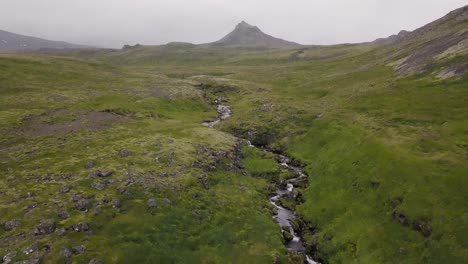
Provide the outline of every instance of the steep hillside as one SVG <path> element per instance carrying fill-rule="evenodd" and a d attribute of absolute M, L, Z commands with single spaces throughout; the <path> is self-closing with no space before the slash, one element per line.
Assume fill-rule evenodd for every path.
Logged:
<path fill-rule="evenodd" d="M 66 42 L 58 41 L 54 41 L 28 36 L 21 35 L 5 31 L 0 30 L 0 53 L 10 53 L 22 51 L 32 51 L 42 49 L 80 49 L 87 48 L 87 46 L 81 45 L 71 44 Z"/>
<path fill-rule="evenodd" d="M 468 71 L 468 61 L 465 59 L 468 53 L 468 5 L 459 9 L 453 11 L 446 16 L 442 18 L 403 36 L 395 43 L 389 47 L 386 51 L 390 53 L 388 59 L 393 61 L 392 66 L 396 69 L 399 74 L 404 75 L 427 72 L 433 73 L 439 78 L 443 79 L 455 76 L 461 76 Z"/>

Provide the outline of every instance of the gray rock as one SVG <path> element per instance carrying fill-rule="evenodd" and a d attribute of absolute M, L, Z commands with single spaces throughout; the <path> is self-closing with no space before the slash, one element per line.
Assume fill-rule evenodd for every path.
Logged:
<path fill-rule="evenodd" d="M 89 230 L 90 228 L 89 224 L 84 222 L 82 222 L 72 225 L 71 229 L 77 232 L 84 232 Z"/>
<path fill-rule="evenodd" d="M 127 157 L 131 155 L 131 152 L 124 148 L 125 149 L 121 149 L 119 153 L 122 158 L 123 158 Z"/>
<path fill-rule="evenodd" d="M 155 209 L 157 207 L 157 203 L 155 199 L 153 198 L 152 198 L 148 200 L 147 203 L 147 207 L 150 209 Z"/>
<path fill-rule="evenodd" d="M 104 262 L 100 260 L 93 258 L 95 259 L 93 259 L 88 263 L 91 264 L 104 264 Z"/>
<path fill-rule="evenodd" d="M 70 215 L 67 211 L 62 210 L 60 211 L 59 211 L 58 215 L 61 219 L 65 219 L 64 220 L 69 218 L 70 216 Z"/>
<path fill-rule="evenodd" d="M 2 258 L 3 264 L 10 264 L 12 262 L 13 258 L 15 258 L 17 254 L 17 252 L 16 251 L 12 251 L 10 252 L 9 252 Z"/>
<path fill-rule="evenodd" d="M 72 189 L 68 186 L 62 186 L 59 191 L 61 192 L 59 193 L 67 193 Z"/>
<path fill-rule="evenodd" d="M 66 229 L 64 228 L 57 228 L 55 232 L 58 236 L 64 236 L 66 233 Z"/>
<path fill-rule="evenodd" d="M 173 152 L 172 151 L 169 155 L 168 160 L 169 163 L 175 163 L 176 161 L 175 153 Z"/>
<path fill-rule="evenodd" d="M 64 247 L 62 247 L 59 253 L 61 257 L 68 259 L 70 259 L 72 257 L 72 253 L 68 248 Z"/>
<path fill-rule="evenodd" d="M 85 165 L 86 170 L 87 169 L 90 169 L 94 167 L 94 162 L 92 161 L 87 161 Z"/>
<path fill-rule="evenodd" d="M 76 209 L 81 211 L 85 211 L 89 210 L 92 206 L 91 201 L 89 199 L 81 198 L 75 202 L 75 207 Z"/>
<path fill-rule="evenodd" d="M 99 182 L 93 182 L 91 185 L 91 187 L 97 190 L 101 191 L 105 189 L 106 185 L 106 183 L 104 182 L 97 181 Z"/>
<path fill-rule="evenodd" d="M 37 251 L 38 251 L 38 245 L 37 243 L 33 243 L 33 244 L 27 247 L 23 252 L 25 255 L 29 255 Z"/>
<path fill-rule="evenodd" d="M 115 197 L 112 201 L 112 207 L 115 208 L 119 208 L 121 207 L 121 203 L 120 199 L 116 198 Z"/>
<path fill-rule="evenodd" d="M 86 251 L 86 247 L 83 245 L 79 245 L 81 246 L 76 246 L 72 248 L 72 251 L 74 255 L 78 255 L 84 253 Z"/>
<path fill-rule="evenodd" d="M 107 169 L 106 170 L 102 170 L 98 176 L 101 177 L 107 177 L 112 175 L 113 174 L 113 170 Z"/>
<path fill-rule="evenodd" d="M 32 259 L 26 260 L 15 262 L 15 264 L 38 264 L 40 263 L 40 259 L 39 258 L 36 258 Z"/>
<path fill-rule="evenodd" d="M 204 188 L 204 189 L 208 190 L 209 188 L 209 180 L 207 176 L 205 175 L 200 175 L 199 177 L 198 175 L 198 180 L 202 185 Z"/>
<path fill-rule="evenodd" d="M 127 189 L 122 187 L 117 189 L 120 194 L 127 194 Z"/>
<path fill-rule="evenodd" d="M 91 174 L 92 177 L 108 177 L 112 175 L 113 174 L 113 170 L 109 169 L 104 169 L 106 170 L 99 170 L 95 171 L 92 173 Z"/>
<path fill-rule="evenodd" d="M 53 219 L 49 219 L 45 220 L 41 220 L 40 224 L 34 229 L 34 235 L 43 235 L 50 234 L 54 232 L 56 227 L 55 226 L 55 220 Z"/>
<path fill-rule="evenodd" d="M 3 227 L 5 231 L 10 231 L 14 229 L 15 228 L 20 225 L 20 220 L 18 219 L 14 219 L 10 221 L 4 223 Z"/>
<path fill-rule="evenodd" d="M 133 178 L 129 178 L 125 181 L 125 185 L 127 186 L 131 184 L 135 183 L 135 179 Z"/>

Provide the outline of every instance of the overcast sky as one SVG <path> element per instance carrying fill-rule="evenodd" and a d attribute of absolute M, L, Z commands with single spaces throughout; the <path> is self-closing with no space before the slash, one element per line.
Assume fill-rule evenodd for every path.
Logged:
<path fill-rule="evenodd" d="M 228 33 L 242 20 L 259 27 L 265 32 L 271 35 L 304 44 L 330 44 L 368 41 L 394 34 L 403 29 L 413 30 L 443 16 L 451 10 L 468 4 L 468 0 L 0 0 L 0 29 L 44 38 L 105 47 L 120 47 L 125 44 L 162 44 L 173 41 L 180 41 L 196 43 L 203 43 L 215 41 Z"/>

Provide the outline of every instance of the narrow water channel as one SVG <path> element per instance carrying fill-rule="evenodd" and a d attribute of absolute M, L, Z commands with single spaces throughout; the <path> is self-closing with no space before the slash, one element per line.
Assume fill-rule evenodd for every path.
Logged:
<path fill-rule="evenodd" d="M 292 195 L 295 187 L 294 184 L 306 180 L 308 176 L 304 171 L 302 167 L 292 165 L 290 160 L 286 155 L 276 154 L 264 148 L 259 148 L 260 149 L 275 156 L 277 161 L 283 169 L 288 169 L 296 176 L 287 180 L 285 187 L 277 184 L 275 193 L 269 197 L 269 202 L 277 208 L 276 212 L 273 217 L 280 227 L 282 232 L 287 232 L 284 230 L 289 230 L 289 233 L 292 235 L 293 239 L 284 245 L 291 251 L 299 252 L 305 255 L 308 264 L 320 264 L 314 261 L 311 256 L 307 255 L 305 251 L 304 242 L 294 229 L 292 223 L 296 218 L 296 213 L 281 206 L 281 198 Z M 204 122 L 203 125 L 212 128 L 220 122 L 232 116 L 232 110 L 230 106 L 222 105 L 218 104 L 217 107 L 218 116 L 215 120 L 208 122 Z M 249 147 L 253 147 L 257 148 L 259 147 L 252 145 L 250 141 L 247 141 Z"/>

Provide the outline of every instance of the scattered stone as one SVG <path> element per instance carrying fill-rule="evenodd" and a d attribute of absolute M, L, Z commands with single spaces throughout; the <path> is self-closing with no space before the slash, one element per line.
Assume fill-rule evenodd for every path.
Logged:
<path fill-rule="evenodd" d="M 90 200 L 85 198 L 81 198 L 75 202 L 75 208 L 78 210 L 82 211 L 86 211 L 90 209 L 92 205 Z"/>
<path fill-rule="evenodd" d="M 126 149 L 121 149 L 119 153 L 122 158 L 123 158 L 127 157 L 131 155 L 131 152 Z"/>
<path fill-rule="evenodd" d="M 104 262 L 100 260 L 93 258 L 95 259 L 93 259 L 88 263 L 91 264 L 104 264 Z"/>
<path fill-rule="evenodd" d="M 34 229 L 34 235 L 44 235 L 53 233 L 55 230 L 55 220 L 53 219 L 49 219 L 45 220 L 41 220 L 40 224 Z"/>
<path fill-rule="evenodd" d="M 20 220 L 18 219 L 14 219 L 10 221 L 4 223 L 3 227 L 5 231 L 10 231 L 14 229 L 15 228 L 20 225 Z"/>
<path fill-rule="evenodd" d="M 410 225 L 409 224 L 408 218 L 403 214 L 398 212 L 394 212 L 393 215 L 394 219 L 398 221 L 401 225 L 406 226 Z"/>
<path fill-rule="evenodd" d="M 38 245 L 37 243 L 33 243 L 33 244 L 26 248 L 23 252 L 25 255 L 29 255 L 37 251 L 38 251 Z"/>
<path fill-rule="evenodd" d="M 69 218 L 70 216 L 70 215 L 67 211 L 61 210 L 58 214 L 58 215 L 61 219 L 65 219 L 64 220 Z"/>
<path fill-rule="evenodd" d="M 172 152 L 169 154 L 168 161 L 170 163 L 175 163 L 176 161 L 175 154 L 176 153 Z"/>
<path fill-rule="evenodd" d="M 432 233 L 432 228 L 430 224 L 424 221 L 420 220 L 415 220 L 413 223 L 413 229 L 414 229 L 422 234 L 426 237 L 430 236 Z"/>
<path fill-rule="evenodd" d="M 265 111 L 269 111 L 273 109 L 274 105 L 272 104 L 264 104 L 258 108 L 258 110 Z"/>
<path fill-rule="evenodd" d="M 84 232 L 89 230 L 90 228 L 89 224 L 84 222 L 80 222 L 80 223 L 72 225 L 71 229 L 77 232 Z"/>
<path fill-rule="evenodd" d="M 94 167 L 94 162 L 92 161 L 87 161 L 85 165 L 86 170 L 87 169 L 90 169 Z"/>
<path fill-rule="evenodd" d="M 157 207 L 157 203 L 155 199 L 153 198 L 152 198 L 148 200 L 147 203 L 147 207 L 150 209 L 155 209 Z"/>
<path fill-rule="evenodd" d="M 113 174 L 113 170 L 109 169 L 105 169 L 107 170 L 99 170 L 95 171 L 90 175 L 93 177 L 108 177 L 112 175 Z"/>
<path fill-rule="evenodd" d="M 86 247 L 83 245 L 79 245 L 81 246 L 76 246 L 72 248 L 72 251 L 74 255 L 78 255 L 84 253 L 86 251 Z"/>
<path fill-rule="evenodd" d="M 204 188 L 204 189 L 208 190 L 209 188 L 209 180 L 207 176 L 205 175 L 200 175 L 199 177 L 198 175 L 198 180 L 202 185 Z"/>
<path fill-rule="evenodd" d="M 121 203 L 120 199 L 116 198 L 115 197 L 112 201 L 112 207 L 117 209 L 121 207 Z"/>
<path fill-rule="evenodd" d="M 125 181 L 125 185 L 127 186 L 131 184 L 135 183 L 135 179 L 134 178 L 130 178 Z"/>
<path fill-rule="evenodd" d="M 201 196 L 201 194 L 197 192 L 193 192 L 195 193 L 192 193 L 192 197 L 195 199 L 199 199 Z"/>
<path fill-rule="evenodd" d="M 62 247 L 59 253 L 61 257 L 68 259 L 70 259 L 72 257 L 72 253 L 68 248 L 64 247 Z"/>
<path fill-rule="evenodd" d="M 15 258 L 17 254 L 17 252 L 16 251 L 12 251 L 10 252 L 9 252 L 4 256 L 2 260 L 3 260 L 2 264 L 10 264 L 12 262 L 13 258 Z"/>
<path fill-rule="evenodd" d="M 101 191 L 105 189 L 106 185 L 106 183 L 104 182 L 99 181 L 97 182 L 93 182 L 91 185 L 91 187 L 97 190 Z"/>
<path fill-rule="evenodd" d="M 122 187 L 117 189 L 119 193 L 119 194 L 124 195 L 122 194 L 127 194 L 127 189 Z"/>
<path fill-rule="evenodd" d="M 216 104 L 220 104 L 224 102 L 228 102 L 228 98 L 222 96 L 217 98 L 216 98 L 214 102 Z"/>
<path fill-rule="evenodd" d="M 68 186 L 62 186 L 59 191 L 61 193 L 67 193 L 72 189 Z"/>
<path fill-rule="evenodd" d="M 15 262 L 15 264 L 38 264 L 40 263 L 40 259 L 39 258 L 36 258 L 32 259 L 26 260 Z"/>
<path fill-rule="evenodd" d="M 66 233 L 66 229 L 64 228 L 57 228 L 55 232 L 58 236 L 64 236 Z"/>

